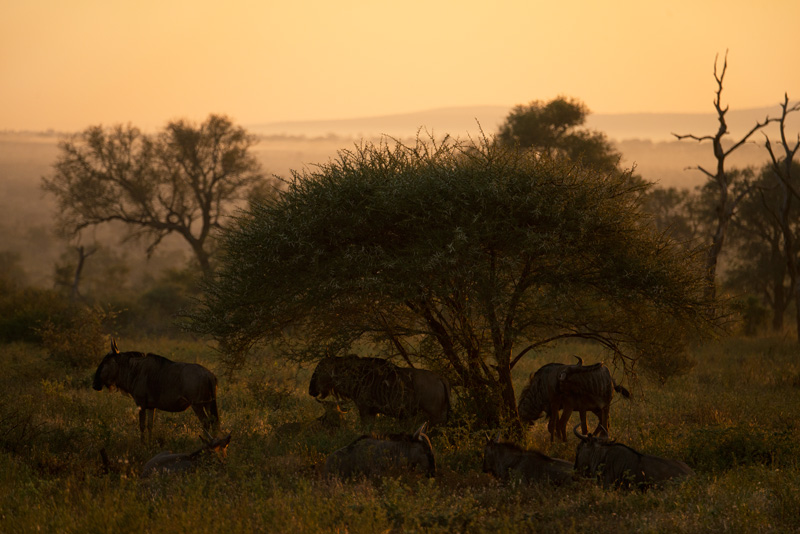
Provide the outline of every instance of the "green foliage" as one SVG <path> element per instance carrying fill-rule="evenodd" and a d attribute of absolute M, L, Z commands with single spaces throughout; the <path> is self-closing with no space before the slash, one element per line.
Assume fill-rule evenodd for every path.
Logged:
<path fill-rule="evenodd" d="M 699 469 L 710 471 L 719 471 L 728 470 L 740 465 L 761 465 L 783 467 L 796 465 L 797 461 L 796 433 L 791 428 L 779 429 L 767 429 L 757 425 L 743 422 L 733 426 L 700 428 L 693 431 L 688 441 L 687 454 L 687 461 Z"/>
<path fill-rule="evenodd" d="M 56 321 L 69 316 L 71 306 L 68 300 L 55 291 L 38 289 L 29 287 L 22 289 L 16 289 L 10 288 L 4 291 L 0 291 L 0 342 L 22 341 L 35 342 L 41 339 L 38 329 L 45 321 L 50 320 Z"/>
<path fill-rule="evenodd" d="M 558 97 L 548 102 L 534 101 L 526 105 L 518 105 L 514 107 L 500 127 L 497 138 L 499 142 L 507 146 L 518 146 L 522 148 L 530 148 L 550 156 L 563 155 L 574 161 L 596 168 L 604 172 L 616 171 L 620 156 L 602 132 L 580 129 L 590 112 L 584 103 L 574 98 Z"/>
<path fill-rule="evenodd" d="M 699 256 L 653 230 L 639 203 L 645 188 L 618 173 L 605 174 L 529 151 L 506 148 L 485 139 L 479 146 L 451 141 L 425 143 L 418 139 L 415 145 L 365 144 L 316 169 L 298 175 L 276 200 L 254 204 L 223 237 L 224 255 L 218 273 L 206 284 L 202 305 L 192 316 L 192 330 L 214 336 L 228 354 L 240 355 L 263 340 L 280 342 L 285 357 L 308 361 L 354 349 L 416 360 L 449 376 L 454 384 L 465 385 L 476 406 L 497 406 L 502 397 L 506 414 L 484 413 L 483 422 L 515 417 L 514 392 L 510 382 L 511 355 L 521 337 L 535 344 L 571 336 L 599 341 L 617 360 L 630 361 L 683 346 L 689 334 L 706 328 Z"/>
<path fill-rule="evenodd" d="M 75 368 L 87 368 L 97 364 L 99 355 L 103 355 L 109 341 L 107 333 L 111 330 L 117 314 L 99 307 L 92 308 L 82 305 L 71 305 L 67 316 L 58 318 L 48 318 L 37 328 L 42 344 L 49 352 L 51 357 L 58 363 Z"/>

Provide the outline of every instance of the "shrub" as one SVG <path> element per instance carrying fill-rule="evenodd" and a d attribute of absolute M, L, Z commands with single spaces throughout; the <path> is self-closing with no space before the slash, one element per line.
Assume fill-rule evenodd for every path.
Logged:
<path fill-rule="evenodd" d="M 51 358 L 58 362 L 74 368 L 85 368 L 97 363 L 98 356 L 104 354 L 108 341 L 107 335 L 108 323 L 112 323 L 117 313 L 110 311 L 106 311 L 99 307 L 73 306 L 70 311 L 69 316 L 61 320 L 48 318 L 43 323 L 37 330 L 41 338 L 42 343 L 48 350 Z"/>

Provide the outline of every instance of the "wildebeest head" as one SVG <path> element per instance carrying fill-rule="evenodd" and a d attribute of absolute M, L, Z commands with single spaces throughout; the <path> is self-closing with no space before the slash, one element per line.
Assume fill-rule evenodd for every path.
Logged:
<path fill-rule="evenodd" d="M 495 439 L 487 437 L 487 440 L 485 444 L 484 450 L 483 473 L 496 473 L 496 469 L 497 459 L 500 454 L 500 436 L 499 433 Z"/>
<path fill-rule="evenodd" d="M 93 389 L 100 391 L 105 386 L 111 388 L 115 386 L 119 372 L 119 365 L 117 359 L 119 351 L 113 338 L 111 344 L 111 350 L 103 359 L 97 369 L 93 381 Z"/>
<path fill-rule="evenodd" d="M 591 471 L 598 467 L 593 464 L 598 456 L 597 452 L 601 449 L 604 444 L 611 443 L 604 428 L 602 428 L 598 436 L 594 436 L 590 433 L 587 435 L 580 434 L 578 431 L 579 424 L 572 429 L 574 433 L 580 440 L 576 451 L 575 470 L 584 475 L 586 471 Z"/>
<path fill-rule="evenodd" d="M 309 385 L 309 395 L 320 400 L 327 398 L 331 394 L 335 394 L 334 385 L 334 380 L 336 363 L 336 359 L 332 357 L 325 357 L 319 362 L 312 375 Z"/>
<path fill-rule="evenodd" d="M 532 423 L 544 415 L 551 417 L 552 398 L 557 393 L 558 373 L 565 365 L 557 363 L 550 363 L 543 366 L 530 376 L 528 384 L 522 390 L 518 403 L 518 411 L 522 422 Z"/>

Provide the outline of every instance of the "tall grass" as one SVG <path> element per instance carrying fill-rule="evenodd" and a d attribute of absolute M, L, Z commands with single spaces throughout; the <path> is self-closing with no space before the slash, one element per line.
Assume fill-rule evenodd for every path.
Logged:
<path fill-rule="evenodd" d="M 200 342 L 149 339 L 120 341 L 121 349 L 155 352 L 174 359 L 202 363 L 220 376 L 219 401 L 224 431 L 234 434 L 225 465 L 212 457 L 192 473 L 141 480 L 137 477 L 144 462 L 160 450 L 189 451 L 198 447 L 200 426 L 193 413 L 157 413 L 153 444 L 141 445 L 134 401 L 118 393 L 90 389 L 94 368 L 67 369 L 34 345 L 16 344 L 2 346 L 4 369 L 0 381 L 0 532 L 467 532 L 796 532 L 800 496 L 796 412 L 800 402 L 800 358 L 795 344 L 768 338 L 727 340 L 696 349 L 693 356 L 699 364 L 687 375 L 662 385 L 643 380 L 622 382 L 634 393 L 632 401 L 616 396 L 611 411 L 611 433 L 616 439 L 642 451 L 685 460 L 698 474 L 687 482 L 644 493 L 603 490 L 586 479 L 571 489 L 502 485 L 480 470 L 485 432 L 471 430 L 468 413 L 457 417 L 464 425 L 441 428 L 431 435 L 440 473 L 434 480 L 412 475 L 393 480 L 343 482 L 324 480 L 318 470 L 326 455 L 362 433 L 354 409 L 345 416 L 345 427 L 328 431 L 309 423 L 323 411 L 306 393 L 310 371 L 265 358 L 230 378 L 217 366 L 213 351 Z M 579 353 L 589 364 L 601 358 L 590 346 L 564 345 L 528 360 L 517 370 L 516 383 L 520 388 L 529 373 L 548 361 L 567 361 Z M 524 445 L 571 461 L 577 441 L 551 444 L 543 421 L 528 431 Z M 105 449 L 110 464 L 101 462 L 100 449 Z M 395 422 L 388 420 L 380 424 L 391 430 Z"/>

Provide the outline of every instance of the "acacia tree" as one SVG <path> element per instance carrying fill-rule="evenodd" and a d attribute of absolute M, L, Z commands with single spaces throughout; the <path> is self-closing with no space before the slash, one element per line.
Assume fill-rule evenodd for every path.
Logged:
<path fill-rule="evenodd" d="M 251 188 L 263 180 L 259 163 L 249 150 L 257 140 L 242 128 L 234 125 L 227 117 L 212 114 L 199 126 L 182 120 L 171 122 L 159 134 L 147 135 L 131 125 L 108 128 L 93 126 L 59 144 L 60 153 L 52 176 L 43 178 L 43 189 L 57 198 L 59 225 L 66 234 L 76 235 L 86 228 L 114 221 L 125 223 L 129 237 L 146 238 L 150 255 L 167 235 L 177 233 L 189 244 L 203 273 L 209 274 L 214 250 L 212 233 L 220 228 L 224 218 L 236 202 L 246 198 Z"/>
<path fill-rule="evenodd" d="M 531 148 L 550 157 L 562 155 L 582 163 L 607 171 L 616 171 L 621 156 L 613 147 L 602 132 L 582 128 L 590 111 L 584 103 L 574 98 L 558 97 L 548 102 L 533 101 L 526 105 L 518 105 L 513 108 L 500 127 L 497 138 L 498 142 L 510 147 Z"/>
<path fill-rule="evenodd" d="M 727 157 L 746 142 L 755 133 L 774 120 L 766 116 L 763 122 L 758 122 L 744 135 L 726 149 L 723 145 L 723 139 L 729 133 L 726 116 L 729 106 L 723 106 L 721 100 L 724 79 L 727 69 L 727 51 L 720 72 L 718 72 L 718 56 L 715 57 L 714 76 L 717 85 L 716 96 L 713 102 L 719 125 L 715 135 L 698 136 L 693 134 L 673 134 L 678 140 L 691 139 L 699 142 L 711 141 L 716 162 L 716 169 L 710 170 L 700 165 L 694 167 L 705 175 L 709 181 L 708 185 L 716 192 L 713 208 L 715 212 L 715 222 L 710 245 L 707 250 L 706 263 L 707 290 L 709 294 L 709 300 L 713 301 L 716 294 L 716 271 L 730 222 L 739 203 L 751 190 L 750 184 L 745 182 L 743 187 L 738 187 L 738 191 L 733 191 L 736 177 L 742 176 L 742 174 L 731 173 L 725 166 Z M 716 313 L 715 309 L 709 309 L 710 314 Z"/>
<path fill-rule="evenodd" d="M 500 146 L 485 139 L 479 146 L 468 146 L 449 140 L 440 144 L 417 141 L 415 145 L 364 144 L 313 170 L 295 174 L 290 186 L 274 200 L 255 204 L 224 233 L 221 266 L 206 284 L 202 305 L 190 315 L 190 329 L 214 336 L 228 355 L 245 354 L 256 342 L 279 342 L 282 355 L 309 362 L 324 354 L 343 354 L 356 345 L 387 357 L 401 358 L 445 373 L 472 403 L 485 422 L 518 417 L 511 371 L 526 349 L 569 337 L 594 340 L 607 348 L 612 358 L 629 368 L 639 359 L 678 352 L 687 341 L 687 333 L 708 325 L 699 311 L 703 308 L 702 274 L 695 254 L 651 229 L 639 206 L 643 187 L 616 173 L 597 173 L 564 160 Z"/>

